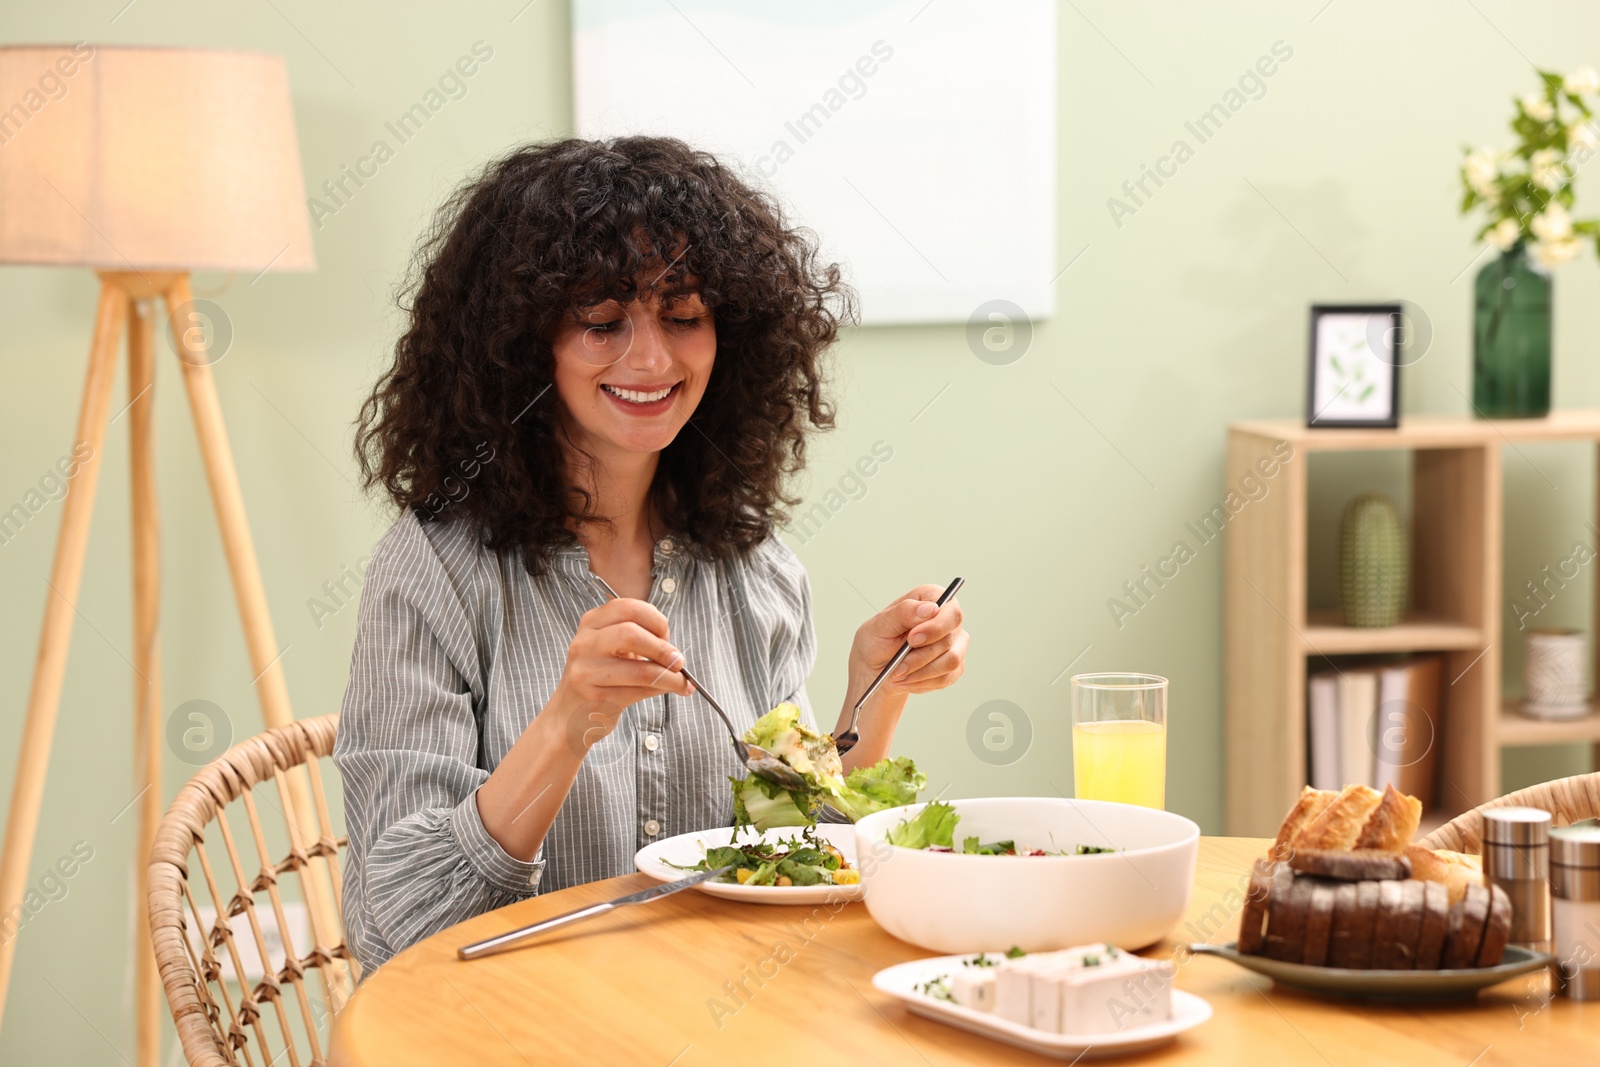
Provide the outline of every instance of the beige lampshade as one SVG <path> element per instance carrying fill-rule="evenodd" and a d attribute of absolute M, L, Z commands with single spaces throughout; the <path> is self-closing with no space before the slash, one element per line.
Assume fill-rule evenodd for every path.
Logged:
<path fill-rule="evenodd" d="M 104 269 L 295 271 L 316 269 L 286 73 L 281 57 L 269 54 L 158 47 L 79 45 L 0 47 L 0 262 L 89 266 Z"/>

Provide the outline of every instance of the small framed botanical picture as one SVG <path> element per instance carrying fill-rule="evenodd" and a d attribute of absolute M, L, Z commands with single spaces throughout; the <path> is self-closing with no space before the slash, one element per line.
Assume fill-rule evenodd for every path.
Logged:
<path fill-rule="evenodd" d="M 1400 304 L 1372 305 L 1319 305 L 1311 307 L 1307 425 L 1314 428 L 1397 427 L 1399 408 L 1399 376 L 1402 309 Z"/>

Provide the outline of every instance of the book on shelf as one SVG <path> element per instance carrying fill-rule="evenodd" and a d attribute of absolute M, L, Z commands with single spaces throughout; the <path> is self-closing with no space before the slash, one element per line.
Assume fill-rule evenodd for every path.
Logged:
<path fill-rule="evenodd" d="M 1375 777 L 1374 724 L 1378 694 L 1378 679 L 1375 672 L 1363 668 L 1340 671 L 1338 682 L 1339 724 L 1338 764 L 1342 784 L 1361 783 L 1372 785 Z"/>
<path fill-rule="evenodd" d="M 1309 679 L 1307 740 L 1309 769 L 1308 781 L 1313 787 L 1320 790 L 1338 790 L 1342 784 L 1339 763 L 1339 717 L 1338 672 L 1323 670 Z"/>
<path fill-rule="evenodd" d="M 1432 805 L 1440 730 L 1442 659 L 1439 655 L 1417 655 L 1392 663 L 1351 666 L 1317 672 L 1308 679 L 1307 722 L 1307 780 L 1316 789 L 1336 790 L 1347 784 L 1364 783 L 1380 790 L 1389 784 Z"/>
<path fill-rule="evenodd" d="M 1443 661 L 1438 655 L 1412 657 L 1400 664 L 1381 669 L 1376 722 L 1376 777 L 1372 785 L 1380 790 L 1392 783 L 1400 793 L 1416 796 L 1431 808 L 1433 802 L 1438 748 L 1442 740 L 1441 724 Z"/>

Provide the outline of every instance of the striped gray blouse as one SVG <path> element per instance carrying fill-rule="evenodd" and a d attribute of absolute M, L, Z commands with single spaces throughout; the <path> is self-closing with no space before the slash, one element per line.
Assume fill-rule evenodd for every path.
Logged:
<path fill-rule="evenodd" d="M 474 794 L 554 691 L 582 614 L 603 602 L 581 546 L 559 550 L 545 574 L 530 577 L 517 558 L 484 550 L 465 521 L 423 523 L 408 512 L 378 542 L 365 577 L 349 683 L 343 702 L 334 758 L 343 778 L 345 815 L 350 844 L 343 908 L 348 941 L 367 974 L 406 946 L 455 923 L 536 893 L 632 872 L 635 851 L 662 837 L 733 823 L 729 776 L 743 771 L 720 722 L 702 698 L 664 695 L 629 707 L 615 730 L 590 750 L 539 854 L 532 862 L 512 858 L 486 833 Z M 776 535 L 738 558 L 712 562 L 696 559 L 676 536 L 656 543 L 649 601 L 668 618 L 671 639 L 742 730 L 777 703 L 793 700 L 812 721 L 804 686 L 815 656 L 809 588 L 803 566 Z"/>

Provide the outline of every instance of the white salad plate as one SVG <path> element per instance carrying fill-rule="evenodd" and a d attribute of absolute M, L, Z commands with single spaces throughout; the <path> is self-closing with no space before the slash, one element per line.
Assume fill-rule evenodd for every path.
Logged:
<path fill-rule="evenodd" d="M 734 840 L 735 828 L 721 827 L 679 835 L 650 844 L 635 854 L 635 865 L 639 871 L 662 882 L 677 881 L 692 872 L 684 870 L 702 861 L 708 848 L 726 846 Z M 803 886 L 748 886 L 714 880 L 700 883 L 696 888 L 710 895 L 751 903 L 783 905 L 812 905 L 841 900 L 850 901 L 861 899 L 863 889 L 862 884 Z M 838 849 L 852 867 L 856 866 L 855 826 L 848 824 L 819 824 L 814 828 L 823 839 Z M 739 840 L 771 842 L 797 839 L 803 832 L 803 827 L 780 827 L 757 834 L 747 827 Z"/>
<path fill-rule="evenodd" d="M 986 1012 L 965 1007 L 917 990 L 919 986 L 960 969 L 975 953 L 912 960 L 876 972 L 872 982 L 877 989 L 902 1001 L 912 1013 L 1051 1058 L 1076 1060 L 1126 1055 L 1159 1047 L 1212 1017 L 1212 1007 L 1204 998 L 1175 989 L 1171 991 L 1172 1017 L 1166 1021 L 1100 1034 L 1059 1034 L 1028 1027 Z"/>

